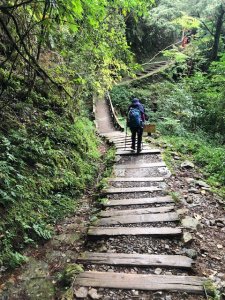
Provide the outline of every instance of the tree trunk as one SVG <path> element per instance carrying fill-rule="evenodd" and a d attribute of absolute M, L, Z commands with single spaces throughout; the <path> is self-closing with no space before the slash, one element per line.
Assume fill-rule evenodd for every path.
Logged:
<path fill-rule="evenodd" d="M 220 9 L 216 24 L 216 31 L 214 37 L 214 41 L 210 57 L 210 61 L 214 61 L 217 60 L 218 56 L 219 44 L 221 32 L 223 24 L 223 19 L 225 12 L 225 11 L 222 5 L 221 4 Z"/>

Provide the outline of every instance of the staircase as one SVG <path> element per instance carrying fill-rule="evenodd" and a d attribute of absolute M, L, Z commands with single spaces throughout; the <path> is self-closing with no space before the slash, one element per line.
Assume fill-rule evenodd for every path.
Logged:
<path fill-rule="evenodd" d="M 176 204 L 167 191 L 166 179 L 171 175 L 162 159 L 160 149 L 154 149 L 144 142 L 142 152 L 138 155 L 130 150 L 130 137 L 119 131 L 113 129 L 107 104 L 103 99 L 96 104 L 96 118 L 99 134 L 115 145 L 116 151 L 116 162 L 113 169 L 112 177 L 108 179 L 108 187 L 101 192 L 107 199 L 97 217 L 88 230 L 88 241 L 86 251 L 78 257 L 78 262 L 84 265 L 85 271 L 76 278 L 74 285 L 77 289 L 84 287 L 97 289 L 96 299 L 194 299 L 204 299 L 204 291 L 203 284 L 205 279 L 194 275 L 193 269 L 194 260 L 182 254 L 182 229 L 179 223 L 179 216 L 176 210 Z M 104 121 L 100 112 L 104 112 Z"/>

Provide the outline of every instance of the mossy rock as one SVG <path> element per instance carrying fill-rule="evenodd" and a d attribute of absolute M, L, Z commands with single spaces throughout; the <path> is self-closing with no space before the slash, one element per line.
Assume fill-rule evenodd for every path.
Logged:
<path fill-rule="evenodd" d="M 77 233 L 66 233 L 55 236 L 52 240 L 51 243 L 53 247 L 54 248 L 58 249 L 62 244 L 65 245 L 70 245 L 72 246 L 77 241 L 81 238 L 81 235 Z"/>
<path fill-rule="evenodd" d="M 26 266 L 25 267 L 24 272 L 20 275 L 20 279 L 24 280 L 24 281 L 28 280 L 28 281 L 33 278 L 44 278 L 48 276 L 49 274 L 49 267 L 47 263 L 43 261 L 38 261 L 35 259 L 31 257 L 30 257 L 28 262 Z"/>
<path fill-rule="evenodd" d="M 55 290 L 54 285 L 51 280 L 47 280 L 46 278 L 35 278 L 28 281 L 25 284 L 25 293 L 29 299 L 30 300 L 50 300 L 54 299 L 55 294 Z"/>

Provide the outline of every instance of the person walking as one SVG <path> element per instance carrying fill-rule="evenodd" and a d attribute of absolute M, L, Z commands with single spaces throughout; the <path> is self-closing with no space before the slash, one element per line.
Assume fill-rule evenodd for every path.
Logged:
<path fill-rule="evenodd" d="M 131 141 L 132 143 L 131 148 L 134 152 L 136 148 L 136 137 L 137 139 L 137 153 L 140 153 L 142 149 L 141 150 L 142 139 L 143 129 L 145 120 L 145 116 L 144 107 L 140 102 L 138 98 L 133 98 L 132 101 L 131 105 L 128 107 L 127 124 L 131 131 Z"/>

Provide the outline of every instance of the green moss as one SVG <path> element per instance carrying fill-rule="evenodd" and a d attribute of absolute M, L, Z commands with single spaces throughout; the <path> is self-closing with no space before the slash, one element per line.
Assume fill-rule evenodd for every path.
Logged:
<path fill-rule="evenodd" d="M 69 286 L 77 275 L 82 272 L 84 272 L 82 265 L 76 264 L 70 264 L 66 266 L 62 273 L 60 273 L 59 278 L 59 284 L 65 286 Z"/>

